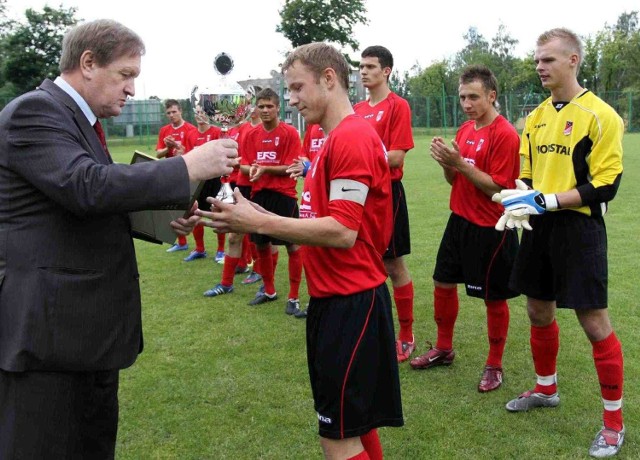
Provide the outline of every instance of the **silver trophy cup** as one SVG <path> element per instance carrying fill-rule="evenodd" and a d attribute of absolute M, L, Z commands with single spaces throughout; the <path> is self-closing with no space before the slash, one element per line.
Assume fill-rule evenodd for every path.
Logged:
<path fill-rule="evenodd" d="M 220 53 L 214 60 L 214 68 L 219 76 L 211 86 L 204 86 L 194 85 L 190 98 L 192 106 L 196 112 L 197 117 L 205 116 L 208 123 L 221 128 L 221 138 L 228 137 L 229 130 L 247 121 L 254 109 L 253 101 L 255 96 L 255 91 L 252 86 L 245 90 L 236 82 L 227 80 L 226 76 L 233 70 L 233 61 L 227 53 Z M 226 203 L 235 203 L 231 186 L 228 182 L 223 181 L 222 186 L 215 198 Z"/>

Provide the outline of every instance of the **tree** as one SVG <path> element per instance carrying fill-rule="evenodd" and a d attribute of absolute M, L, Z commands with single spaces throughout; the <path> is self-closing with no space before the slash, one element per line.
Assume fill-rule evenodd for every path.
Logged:
<path fill-rule="evenodd" d="M 621 91 L 627 88 L 638 86 L 638 78 L 640 78 L 640 58 L 639 54 L 640 38 L 640 30 L 638 26 L 638 11 L 633 11 L 629 13 L 624 13 L 620 15 L 615 26 L 607 26 L 604 31 L 600 33 L 598 37 L 600 45 L 599 54 L 598 71 L 596 76 L 599 91 Z"/>
<path fill-rule="evenodd" d="M 409 79 L 410 79 L 408 70 L 404 72 L 402 80 L 398 71 L 399 70 L 394 70 L 390 76 L 389 81 L 389 85 L 392 91 L 405 99 L 409 97 L 410 93 L 408 85 Z"/>
<path fill-rule="evenodd" d="M 279 12 L 282 20 L 281 24 L 276 27 L 276 31 L 282 33 L 291 43 L 295 47 L 308 43 L 325 41 L 338 44 L 342 47 L 349 46 L 356 52 L 360 45 L 353 37 L 353 28 L 357 23 L 367 24 L 368 20 L 365 15 L 366 11 L 363 0 L 285 0 L 285 4 Z"/>
<path fill-rule="evenodd" d="M 463 68 L 472 64 L 483 64 L 491 67 L 491 56 L 489 43 L 479 31 L 476 27 L 470 27 L 467 32 L 463 37 L 467 41 L 467 45 L 461 51 L 457 53 L 454 62 L 454 69 L 458 72 Z"/>
<path fill-rule="evenodd" d="M 33 89 L 46 77 L 53 78 L 58 74 L 58 64 L 61 54 L 63 36 L 69 27 L 76 24 L 77 20 L 74 16 L 77 10 L 75 7 L 55 9 L 45 5 L 41 13 L 29 8 L 25 12 L 26 22 L 16 24 L 13 29 L 8 33 L 2 42 L 2 74 L 5 80 L 12 84 L 15 93 L 23 93 Z"/>

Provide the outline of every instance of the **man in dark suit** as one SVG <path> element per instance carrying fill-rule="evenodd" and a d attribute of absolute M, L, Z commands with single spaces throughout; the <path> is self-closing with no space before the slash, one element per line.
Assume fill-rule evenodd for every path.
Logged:
<path fill-rule="evenodd" d="M 118 415 L 118 371 L 131 365 L 142 348 L 141 313 L 138 273 L 128 212 L 170 205 L 189 205 L 189 183 L 231 173 L 237 162 L 237 144 L 228 138 L 199 146 L 200 154 L 132 165 L 114 164 L 109 156 L 98 119 L 119 115 L 127 97 L 135 95 L 134 80 L 139 74 L 144 45 L 139 36 L 115 21 L 101 20 L 81 24 L 65 35 L 60 66 L 61 74 L 55 81 L 45 80 L 39 88 L 12 101 L 0 114 L 0 459 L 108 459 L 114 457 Z M 171 223 L 178 234 L 186 234 L 193 228 L 198 216 Z"/>

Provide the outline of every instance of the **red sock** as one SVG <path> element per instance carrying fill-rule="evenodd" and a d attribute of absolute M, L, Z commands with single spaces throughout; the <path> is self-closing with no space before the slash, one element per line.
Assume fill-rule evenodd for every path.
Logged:
<path fill-rule="evenodd" d="M 347 460 L 370 460 L 370 458 L 366 450 L 363 450 L 363 451 L 356 455 L 348 458 Z"/>
<path fill-rule="evenodd" d="M 559 347 L 559 328 L 555 318 L 554 321 L 548 325 L 543 327 L 531 326 L 530 338 L 530 342 L 535 371 L 537 375 L 537 381 L 534 391 L 542 394 L 551 395 L 557 392 L 556 371 L 557 358 Z"/>
<path fill-rule="evenodd" d="M 249 246 L 252 258 L 255 262 L 259 257 L 259 253 L 258 255 L 257 247 L 254 243 L 249 240 L 250 241 Z M 258 273 L 260 273 L 258 269 L 257 271 L 255 267 L 254 265 L 254 271 L 256 271 Z"/>
<path fill-rule="evenodd" d="M 290 253 L 289 252 L 288 269 L 289 273 L 289 277 L 290 289 L 288 299 L 299 299 L 299 287 L 301 282 L 302 272 L 302 261 L 301 252 L 299 249 Z"/>
<path fill-rule="evenodd" d="M 196 225 L 193 230 L 193 234 L 196 245 L 195 250 L 199 252 L 203 252 L 205 251 L 204 240 L 204 226 L 200 225 Z"/>
<path fill-rule="evenodd" d="M 243 238 L 242 243 L 242 257 L 241 266 L 245 267 L 251 263 L 252 261 L 251 250 L 249 236 L 247 233 Z"/>
<path fill-rule="evenodd" d="M 217 236 L 217 244 L 218 244 L 217 248 L 217 252 L 224 252 L 225 246 L 225 238 L 227 236 L 223 233 L 218 233 Z"/>
<path fill-rule="evenodd" d="M 187 244 L 187 240 L 186 236 L 180 235 L 178 237 L 178 244 L 181 246 L 183 246 Z"/>
<path fill-rule="evenodd" d="M 456 320 L 458 315 L 459 307 L 457 288 L 445 288 L 436 286 L 434 292 L 434 318 L 437 325 L 437 337 L 436 348 L 443 350 L 452 350 L 453 334 Z"/>
<path fill-rule="evenodd" d="M 271 252 L 271 257 L 273 268 L 273 269 L 274 277 L 276 272 L 279 258 L 279 251 L 275 251 L 277 252 Z"/>
<path fill-rule="evenodd" d="M 258 248 L 258 252 L 260 261 L 260 274 L 262 275 L 263 281 L 265 288 L 265 293 L 271 295 L 275 294 L 273 263 L 271 252 L 271 245 L 267 245 Z"/>
<path fill-rule="evenodd" d="M 236 266 L 237 266 L 240 259 L 232 257 L 225 255 L 222 275 L 221 284 L 228 287 L 233 285 L 235 273 Z"/>
<path fill-rule="evenodd" d="M 377 429 L 373 429 L 366 434 L 359 437 L 366 452 L 371 460 L 383 460 L 383 452 L 381 444 L 379 438 L 378 434 Z"/>
<path fill-rule="evenodd" d="M 393 295 L 396 306 L 400 328 L 399 333 L 399 340 L 406 342 L 411 342 L 415 339 L 413 337 L 412 325 L 414 320 L 413 315 L 414 288 L 412 281 L 400 287 L 393 287 Z"/>
<path fill-rule="evenodd" d="M 506 342 L 509 325 L 509 321 L 510 317 L 508 305 L 506 300 L 487 301 L 485 303 L 487 307 L 487 324 L 489 344 L 489 351 L 486 365 L 496 367 L 502 367 L 502 359 Z"/>
<path fill-rule="evenodd" d="M 593 357 L 600 385 L 602 398 L 604 404 L 603 419 L 605 427 L 619 431 L 623 428 L 622 405 L 624 372 L 623 367 L 623 356 L 620 342 L 613 331 L 608 337 L 603 340 L 596 342 L 592 342 Z"/>

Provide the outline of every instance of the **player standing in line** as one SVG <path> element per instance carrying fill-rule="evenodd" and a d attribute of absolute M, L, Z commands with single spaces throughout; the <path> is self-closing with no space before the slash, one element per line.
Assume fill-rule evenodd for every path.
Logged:
<path fill-rule="evenodd" d="M 412 327 L 413 319 L 414 286 L 403 256 L 410 254 L 410 232 L 406 198 L 402 182 L 404 159 L 407 152 L 414 147 L 411 120 L 411 112 L 408 102 L 391 91 L 388 81 L 393 67 L 393 57 L 389 50 L 381 46 L 370 46 L 361 53 L 360 71 L 362 82 L 369 92 L 369 99 L 355 105 L 354 109 L 357 114 L 364 118 L 376 129 L 386 148 L 391 172 L 393 203 L 393 216 L 394 228 L 392 237 L 384 259 L 386 269 L 391 279 L 400 328 L 396 348 L 398 363 L 407 360 L 416 348 Z"/>
<path fill-rule="evenodd" d="M 185 153 L 185 142 L 188 134 L 197 128 L 182 118 L 182 110 L 178 101 L 174 99 L 169 99 L 165 101 L 165 113 L 170 123 L 162 127 L 159 132 L 156 152 L 158 158 L 170 158 Z M 177 242 L 169 248 L 166 252 L 171 252 L 184 251 L 188 249 L 186 236 L 180 235 Z"/>
<path fill-rule="evenodd" d="M 495 390 L 502 384 L 502 359 L 509 326 L 509 308 L 506 300 L 519 295 L 508 288 L 509 278 L 518 247 L 518 236 L 516 231 L 499 232 L 493 227 L 504 209 L 490 198 L 501 189 L 513 186 L 520 171 L 518 132 L 497 110 L 498 83 L 492 71 L 484 66 L 470 66 L 465 69 L 459 79 L 459 98 L 462 109 L 469 118 L 459 129 L 451 148 L 439 137 L 434 137 L 431 144 L 431 155 L 443 169 L 445 178 L 452 186 L 450 201 L 451 214 L 441 241 L 434 272 L 434 317 L 438 330 L 436 346 L 409 363 L 416 370 L 451 364 L 454 358 L 453 335 L 459 308 L 457 284 L 464 282 L 468 296 L 483 299 L 487 309 L 487 323 L 489 351 L 478 390 L 484 392 Z"/>
<path fill-rule="evenodd" d="M 281 216 L 298 217 L 299 211 L 297 201 L 296 181 L 286 172 L 289 166 L 300 154 L 301 148 L 300 135 L 295 128 L 279 120 L 279 111 L 280 103 L 278 94 L 268 87 L 259 92 L 255 99 L 262 124 L 249 132 L 243 146 L 243 158 L 241 164 L 243 170 L 249 169 L 249 178 L 252 185 L 251 200 L 269 211 Z M 279 252 L 272 250 L 273 246 L 285 245 L 289 258 L 289 280 L 290 290 L 285 309 L 285 314 L 292 315 L 300 312 L 299 290 L 302 274 L 302 260 L 298 245 L 268 235 L 256 234 L 251 237 L 257 247 L 259 270 L 264 282 L 264 290 L 259 290 L 255 298 L 248 304 L 254 306 L 273 301 L 277 299 L 274 276 Z"/>
<path fill-rule="evenodd" d="M 391 301 L 386 283 L 387 274 L 382 258 L 391 235 L 391 188 L 385 151 L 376 132 L 354 112 L 348 98 L 350 67 L 339 51 L 323 42 L 300 46 L 290 53 L 282 67 L 290 94 L 290 105 L 297 107 L 308 123 L 319 123 L 327 135 L 324 145 L 311 166 L 305 180 L 300 219 L 285 218 L 257 209 L 236 192 L 237 205 L 227 205 L 213 200 L 214 212 L 197 212 L 212 219 L 205 223 L 221 231 L 237 231 L 264 234 L 303 245 L 305 270 L 311 297 L 307 322 L 307 353 L 312 392 L 319 422 L 320 440 L 326 459 L 382 460 L 382 449 L 376 427 L 403 425 L 398 368 L 395 352 Z"/>
<path fill-rule="evenodd" d="M 194 148 L 212 140 L 220 138 L 221 129 L 215 126 L 210 125 L 207 117 L 204 113 L 201 107 L 197 106 L 195 110 L 196 129 L 189 132 L 185 140 L 185 154 L 190 152 Z M 205 249 L 204 238 L 204 226 L 200 225 L 196 225 L 193 230 L 193 234 L 196 245 L 195 249 L 183 260 L 187 262 L 202 258 L 206 258 L 207 254 Z M 205 182 L 201 192 L 197 199 L 199 208 L 207 210 L 210 206 L 206 201 L 206 197 L 211 196 L 215 196 L 221 185 L 220 177 Z M 224 239 L 218 235 L 218 250 L 221 244 L 224 251 Z"/>
<path fill-rule="evenodd" d="M 248 272 L 247 259 L 251 257 L 250 241 L 247 234 L 232 233 L 228 233 L 228 250 L 224 258 L 224 264 L 220 282 L 208 290 L 203 293 L 204 297 L 214 297 L 233 292 L 234 276 L 240 273 L 244 273 Z M 248 134 L 248 132 L 260 125 L 261 121 L 257 109 L 254 109 L 250 117 L 250 120 L 231 130 L 229 137 L 237 141 L 239 156 L 242 155 L 243 149 L 242 145 Z M 235 189 L 237 187 L 245 198 L 249 199 L 251 194 L 251 182 L 249 181 L 248 174 L 243 173 L 238 167 L 234 182 L 233 177 L 233 173 L 230 177 L 231 186 Z M 206 211 L 210 209 L 210 204 L 207 203 Z M 217 189 L 215 193 L 208 195 L 215 197 L 217 193 Z M 257 277 L 256 281 L 262 278 L 256 273 Z M 243 282 L 245 284 L 251 284 Z"/>
<path fill-rule="evenodd" d="M 616 196 L 622 174 L 622 139 L 624 131 L 623 120 L 612 108 L 579 83 L 577 76 L 583 57 L 582 44 L 576 34 L 563 28 L 549 30 L 538 37 L 534 58 L 542 86 L 552 94 L 527 117 L 520 150 L 524 160 L 520 186 L 515 190 L 505 190 L 495 197 L 505 206 L 505 214 L 495 228 L 518 225 L 525 228 L 511 279 L 511 288 L 527 296 L 527 310 L 531 325 L 531 348 L 537 380 L 534 389 L 507 403 L 506 410 L 520 412 L 539 407 L 555 407 L 560 403 L 556 377 L 556 365 L 559 346 L 559 329 L 555 317 L 557 308 L 573 309 L 591 345 L 603 403 L 603 427 L 597 434 L 588 452 L 592 457 L 609 457 L 617 454 L 623 444 L 625 432 L 622 413 L 623 382 L 624 378 L 622 348 L 610 322 L 607 307 L 607 235 L 603 217 L 608 203 Z"/>
<path fill-rule="evenodd" d="M 235 235 L 229 234 L 229 240 L 230 252 L 233 245 L 233 254 L 240 254 L 240 259 L 234 273 L 238 274 L 250 272 L 248 276 L 242 282 L 242 284 L 251 284 L 261 280 L 261 276 L 252 269 L 250 270 L 248 266 L 253 259 L 254 262 L 257 258 L 257 251 L 255 245 L 250 240 L 249 235 Z M 248 170 L 246 174 L 238 167 L 230 177 L 230 182 L 233 190 L 237 186 L 246 198 L 250 199 L 252 185 L 248 176 Z M 237 127 L 237 135 L 236 139 L 240 144 L 247 137 L 248 131 L 253 129 L 261 124 L 260 116 L 254 103 L 254 108 L 251 113 L 249 120 Z M 251 87 L 248 97 L 255 102 L 255 93 L 261 89 L 260 87 Z"/>
<path fill-rule="evenodd" d="M 294 160 L 294 162 L 287 170 L 292 178 L 305 177 L 312 162 L 315 157 L 320 150 L 326 138 L 324 131 L 320 125 L 316 124 L 309 124 L 306 128 L 303 140 L 302 154 L 299 158 Z M 307 317 L 308 303 L 306 307 L 293 315 L 299 319 Z"/>

